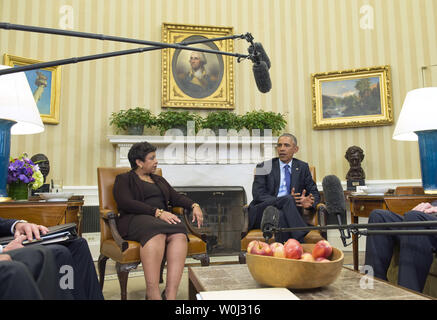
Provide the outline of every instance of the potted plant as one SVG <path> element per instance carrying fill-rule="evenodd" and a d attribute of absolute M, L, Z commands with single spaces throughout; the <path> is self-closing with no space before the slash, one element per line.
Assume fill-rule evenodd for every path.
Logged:
<path fill-rule="evenodd" d="M 113 125 L 116 129 L 117 132 L 123 131 L 127 131 L 130 135 L 142 135 L 144 130 L 144 126 L 149 127 L 153 127 L 156 123 L 156 118 L 151 114 L 150 110 L 143 108 L 138 107 L 125 110 L 121 110 L 117 112 L 112 112 L 110 119 L 110 125 Z"/>
<path fill-rule="evenodd" d="M 278 113 L 270 112 L 266 112 L 262 110 L 256 110 L 249 112 L 242 116 L 242 125 L 250 131 L 254 129 L 260 129 L 260 135 L 263 136 L 265 129 L 271 129 L 273 135 L 277 134 L 285 128 L 287 122 L 282 114 Z"/>
<path fill-rule="evenodd" d="M 39 166 L 34 163 L 28 158 L 27 154 L 24 154 L 17 158 L 10 158 L 8 169 L 7 183 L 8 185 L 8 194 L 12 199 L 17 200 L 27 200 L 29 193 L 29 187 L 35 190 L 42 186 L 44 178 L 39 168 Z"/>
<path fill-rule="evenodd" d="M 196 114 L 185 111 L 178 111 L 171 110 L 167 111 L 164 111 L 159 114 L 157 118 L 157 124 L 156 124 L 160 131 L 160 135 L 164 135 L 167 130 L 172 129 L 180 129 L 186 136 L 187 132 L 188 121 L 194 121 L 195 127 L 195 133 L 199 130 L 202 120 L 200 116 Z"/>
<path fill-rule="evenodd" d="M 234 129 L 238 131 L 242 128 L 241 117 L 234 113 L 229 111 L 213 111 L 209 112 L 202 122 L 202 128 L 206 129 L 208 128 L 214 131 L 216 135 L 219 135 L 219 129 L 224 129 L 228 130 Z"/>

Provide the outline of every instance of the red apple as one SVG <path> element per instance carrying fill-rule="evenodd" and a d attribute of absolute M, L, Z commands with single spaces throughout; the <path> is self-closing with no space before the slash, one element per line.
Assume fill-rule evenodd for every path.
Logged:
<path fill-rule="evenodd" d="M 315 261 L 311 253 L 303 253 L 300 260 L 305 261 L 313 262 Z"/>
<path fill-rule="evenodd" d="M 284 246 L 283 244 L 278 242 L 275 242 L 270 244 L 270 248 L 272 249 L 273 255 L 275 257 L 284 258 L 285 256 L 284 250 Z"/>
<path fill-rule="evenodd" d="M 319 257 L 315 259 L 316 262 L 320 262 L 325 263 L 325 262 L 329 262 L 331 261 L 323 257 Z"/>
<path fill-rule="evenodd" d="M 255 240 L 252 240 L 248 245 L 246 251 L 249 253 L 251 253 L 253 246 L 259 241 Z"/>
<path fill-rule="evenodd" d="M 271 256 L 273 252 L 268 244 L 262 241 L 256 241 L 256 242 L 251 249 L 251 252 L 249 253 L 260 255 Z"/>
<path fill-rule="evenodd" d="M 333 250 L 331 245 L 330 245 L 328 241 L 324 240 L 321 240 L 317 242 L 313 249 L 312 254 L 315 259 L 320 258 L 318 257 L 329 258 L 332 253 Z"/>
<path fill-rule="evenodd" d="M 284 245 L 284 250 L 285 256 L 286 258 L 295 259 L 300 259 L 303 253 L 303 249 L 300 243 L 296 240 L 291 238 L 292 239 L 287 240 L 285 244 Z"/>

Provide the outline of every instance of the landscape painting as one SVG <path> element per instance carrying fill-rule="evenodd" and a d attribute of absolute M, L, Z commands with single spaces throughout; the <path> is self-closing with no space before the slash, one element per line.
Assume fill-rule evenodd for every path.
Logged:
<path fill-rule="evenodd" d="M 313 127 L 316 129 L 321 129 L 383 125 L 392 123 L 393 119 L 392 115 L 391 92 L 389 77 L 389 66 L 379 67 L 322 73 L 312 75 L 313 95 Z"/>

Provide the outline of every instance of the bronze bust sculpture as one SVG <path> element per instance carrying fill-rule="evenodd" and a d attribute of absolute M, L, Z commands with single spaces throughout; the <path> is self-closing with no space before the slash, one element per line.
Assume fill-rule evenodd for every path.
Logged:
<path fill-rule="evenodd" d="M 363 161 L 364 157 L 364 152 L 360 147 L 356 146 L 352 146 L 347 149 L 345 156 L 349 163 L 350 168 L 346 176 L 347 184 L 347 189 L 350 190 L 356 191 L 356 186 L 365 185 L 365 173 L 361 166 L 361 162 Z"/>
<path fill-rule="evenodd" d="M 50 185 L 45 183 L 48 175 L 50 171 L 50 165 L 49 160 L 46 155 L 39 153 L 41 154 L 36 154 L 31 157 L 31 161 L 39 166 L 41 172 L 44 178 L 44 183 L 40 188 L 36 190 L 32 190 L 32 194 L 36 193 L 40 193 L 49 192 L 50 188 Z"/>

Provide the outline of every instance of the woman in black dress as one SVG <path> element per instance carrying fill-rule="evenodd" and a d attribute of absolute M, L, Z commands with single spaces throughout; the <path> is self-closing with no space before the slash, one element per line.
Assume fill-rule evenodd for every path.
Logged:
<path fill-rule="evenodd" d="M 141 243 L 140 256 L 146 282 L 146 295 L 148 299 L 175 299 L 184 268 L 187 251 L 187 231 L 185 226 L 177 216 L 168 211 L 168 205 L 182 207 L 193 210 L 193 222 L 197 221 L 198 228 L 203 224 L 203 214 L 198 204 L 175 191 L 163 177 L 153 174 L 157 167 L 156 148 L 147 142 L 133 144 L 128 154 L 128 157 L 132 170 L 116 177 L 113 191 L 120 215 L 118 222 L 118 229 L 123 239 L 137 241 Z M 159 289 L 160 267 L 165 252 L 167 263 L 167 278 L 165 291 L 161 295 Z"/>

